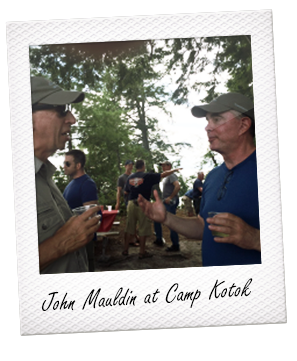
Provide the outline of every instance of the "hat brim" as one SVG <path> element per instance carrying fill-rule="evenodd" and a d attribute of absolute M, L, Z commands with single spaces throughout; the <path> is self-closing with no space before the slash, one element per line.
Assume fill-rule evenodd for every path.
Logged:
<path fill-rule="evenodd" d="M 207 113 L 222 113 L 227 111 L 231 109 L 231 108 L 224 105 L 216 102 L 208 104 L 199 106 L 195 106 L 191 109 L 192 115 L 198 118 L 202 118 L 206 116 Z"/>
<path fill-rule="evenodd" d="M 61 90 L 53 93 L 39 101 L 43 104 L 56 105 L 64 105 L 74 103 L 78 103 L 83 101 L 86 95 L 82 92 L 72 91 L 65 91 Z"/>

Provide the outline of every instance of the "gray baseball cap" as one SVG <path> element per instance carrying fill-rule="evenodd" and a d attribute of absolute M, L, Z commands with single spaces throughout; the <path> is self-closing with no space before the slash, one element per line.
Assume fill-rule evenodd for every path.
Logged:
<path fill-rule="evenodd" d="M 159 163 L 160 166 L 164 165 L 167 165 L 172 166 L 172 163 L 168 161 L 163 161 L 165 162 Z"/>
<path fill-rule="evenodd" d="M 56 84 L 45 78 L 39 76 L 37 77 L 31 77 L 31 96 L 32 106 L 38 103 L 42 104 L 53 105 L 64 105 L 74 103 L 82 102 L 85 96 L 84 92 L 72 91 L 66 91 Z"/>
<path fill-rule="evenodd" d="M 254 120 L 254 105 L 252 101 L 246 96 L 242 94 L 236 93 L 227 93 L 221 95 L 212 101 L 208 104 L 203 104 L 198 106 L 194 106 L 191 110 L 193 116 L 200 118 L 205 117 L 207 113 L 222 113 L 231 110 L 235 110 L 241 113 L 246 115 Z"/>

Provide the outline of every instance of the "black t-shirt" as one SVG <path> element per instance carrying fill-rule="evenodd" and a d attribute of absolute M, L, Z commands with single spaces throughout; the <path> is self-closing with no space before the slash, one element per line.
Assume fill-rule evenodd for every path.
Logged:
<path fill-rule="evenodd" d="M 128 178 L 126 183 L 125 190 L 129 194 L 128 199 L 130 200 L 137 199 L 139 194 L 141 194 L 145 199 L 150 200 L 153 185 L 154 185 L 160 182 L 161 178 L 161 174 L 159 173 L 151 173 L 138 172 L 131 174 Z"/>

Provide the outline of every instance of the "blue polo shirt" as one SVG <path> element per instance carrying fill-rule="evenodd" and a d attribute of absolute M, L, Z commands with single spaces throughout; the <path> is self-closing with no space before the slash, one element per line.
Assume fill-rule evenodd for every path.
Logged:
<path fill-rule="evenodd" d="M 82 206 L 84 203 L 89 202 L 94 200 L 98 200 L 97 189 L 95 182 L 86 174 L 78 178 L 73 179 L 66 187 L 63 194 L 64 198 L 66 199 L 71 209 Z"/>
<path fill-rule="evenodd" d="M 209 229 L 206 220 L 209 211 L 224 212 L 231 213 L 239 217 L 248 224 L 255 228 L 260 229 L 259 214 L 257 173 L 256 152 L 255 150 L 248 158 L 230 170 L 226 167 L 225 163 L 215 168 L 208 174 L 204 183 L 201 203 L 200 208 L 200 216 L 204 218 L 205 224 L 202 245 L 202 250 L 203 266 L 245 265 L 246 264 L 261 264 L 261 252 L 253 250 L 246 250 L 232 244 L 222 243 L 215 242 Z"/>

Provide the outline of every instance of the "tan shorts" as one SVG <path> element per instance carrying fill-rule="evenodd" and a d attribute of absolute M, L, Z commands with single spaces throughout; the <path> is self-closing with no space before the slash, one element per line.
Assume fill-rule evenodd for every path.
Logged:
<path fill-rule="evenodd" d="M 136 227 L 137 223 L 139 223 L 138 232 L 139 236 L 151 236 L 152 233 L 151 228 L 151 222 L 145 215 L 142 211 L 139 206 L 137 206 L 131 199 L 128 203 L 127 212 L 128 212 L 125 231 L 127 233 L 133 235 L 136 233 Z"/>

